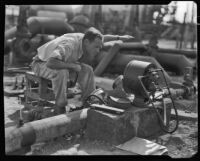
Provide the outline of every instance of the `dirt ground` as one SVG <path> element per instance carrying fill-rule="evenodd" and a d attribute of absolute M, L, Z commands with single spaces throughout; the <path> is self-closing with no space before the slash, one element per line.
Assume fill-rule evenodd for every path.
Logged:
<path fill-rule="evenodd" d="M 13 153 L 15 155 L 137 155 L 137 154 L 126 151 L 121 150 L 116 148 L 116 147 L 104 142 L 97 141 L 93 141 L 85 140 L 83 133 L 78 134 L 73 134 L 68 137 L 62 137 L 48 141 L 49 142 L 38 143 L 26 148 L 20 150 Z M 178 130 L 172 134 L 167 134 L 159 137 L 155 140 L 150 140 L 162 145 L 166 146 L 168 150 L 168 155 L 173 158 L 189 158 L 195 155 L 198 151 L 198 121 L 192 121 L 180 120 Z M 9 97 L 4 95 L 4 118 L 5 128 L 12 126 L 16 126 L 18 122 L 19 116 L 19 110 L 24 106 L 20 104 L 18 98 L 15 96 Z M 15 81 L 15 76 L 17 76 L 19 81 L 22 80 L 23 74 L 13 75 L 4 75 L 3 82 L 4 80 L 4 89 L 11 89 L 14 81 Z M 193 106 L 188 109 L 180 109 L 180 110 L 198 113 L 197 97 L 195 97 Z M 168 47 L 173 48 L 175 47 L 174 42 L 171 42 L 166 45 L 166 41 L 162 42 L 161 40 L 159 47 L 168 48 Z M 173 80 L 182 81 L 182 78 L 178 77 L 173 77 Z M 8 59 L 4 59 L 4 65 L 8 63 Z M 195 83 L 197 84 L 197 80 Z"/>
<path fill-rule="evenodd" d="M 93 141 L 85 140 L 84 136 L 81 132 L 80 134 L 73 134 L 68 137 L 61 137 L 47 142 L 39 143 L 33 145 L 25 150 L 17 151 L 12 154 L 21 155 L 136 155 L 136 154 L 118 149 L 114 146 L 108 144 L 108 143 L 97 141 Z M 185 121 L 180 121 L 178 130 L 172 134 L 167 134 L 157 138 L 156 140 L 150 140 L 162 145 L 166 146 L 168 150 L 168 155 L 173 158 L 189 158 L 196 154 L 198 150 L 197 148 L 198 144 L 198 125 L 197 121 Z M 20 103 L 17 96 L 8 97 L 4 95 L 4 116 L 5 128 L 12 126 L 16 126 L 18 122 L 19 116 L 19 110 L 24 107 Z M 19 83 L 25 75 L 22 74 L 4 75 L 4 89 L 11 89 L 16 76 L 17 76 Z M 194 107 L 190 107 L 190 111 L 197 113 L 197 104 L 194 104 Z M 181 80 L 181 78 L 176 78 L 172 78 L 176 80 Z"/>

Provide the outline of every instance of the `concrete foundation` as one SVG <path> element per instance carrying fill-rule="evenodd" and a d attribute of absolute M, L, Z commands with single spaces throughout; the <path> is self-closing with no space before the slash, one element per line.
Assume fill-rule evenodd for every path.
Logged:
<path fill-rule="evenodd" d="M 110 143 L 114 145 L 118 145 L 125 142 L 129 140 L 135 136 L 143 138 L 146 138 L 158 135 L 158 134 L 162 134 L 162 130 L 159 123 L 159 120 L 155 111 L 151 108 L 141 108 L 135 107 L 133 106 L 124 113 L 125 114 L 120 115 L 116 115 L 104 112 L 91 109 L 88 110 L 87 124 L 86 130 L 85 137 L 90 140 L 99 140 L 104 141 Z M 167 124 L 168 126 L 171 110 L 171 106 L 172 106 L 171 102 L 168 102 L 166 106 L 167 108 Z M 160 103 L 156 105 L 160 107 L 163 105 Z M 162 110 L 160 112 L 162 115 Z"/>

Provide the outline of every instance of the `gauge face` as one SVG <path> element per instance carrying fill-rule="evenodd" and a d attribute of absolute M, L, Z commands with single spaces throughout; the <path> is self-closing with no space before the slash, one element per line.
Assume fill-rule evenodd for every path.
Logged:
<path fill-rule="evenodd" d="M 129 62 L 124 71 L 123 87 L 124 87 L 125 92 L 132 94 L 133 94 L 137 97 L 148 98 L 148 96 L 144 90 L 144 87 L 148 86 L 149 82 L 148 81 L 147 82 L 148 78 L 146 78 L 146 75 L 150 69 L 155 69 L 155 67 L 153 63 L 135 60 Z M 140 78 L 141 76 L 142 80 Z M 143 86 L 142 84 L 143 82 Z M 143 77 L 145 78 L 142 78 Z"/>

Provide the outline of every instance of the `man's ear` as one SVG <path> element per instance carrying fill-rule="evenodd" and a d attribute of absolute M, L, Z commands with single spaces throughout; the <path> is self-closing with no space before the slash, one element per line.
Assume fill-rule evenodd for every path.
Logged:
<path fill-rule="evenodd" d="M 83 45 L 88 45 L 89 44 L 89 40 L 87 39 L 85 39 L 83 43 L 85 44 Z"/>

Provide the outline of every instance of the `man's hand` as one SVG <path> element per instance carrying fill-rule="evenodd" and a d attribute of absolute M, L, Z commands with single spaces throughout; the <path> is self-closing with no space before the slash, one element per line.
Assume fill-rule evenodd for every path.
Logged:
<path fill-rule="evenodd" d="M 77 72 L 80 72 L 81 70 L 81 65 L 78 63 L 75 63 L 71 64 L 71 69 Z"/>
<path fill-rule="evenodd" d="M 124 36 L 119 36 L 119 39 L 123 41 L 124 42 L 129 40 L 133 40 L 135 38 L 133 36 L 127 35 L 122 35 Z"/>

